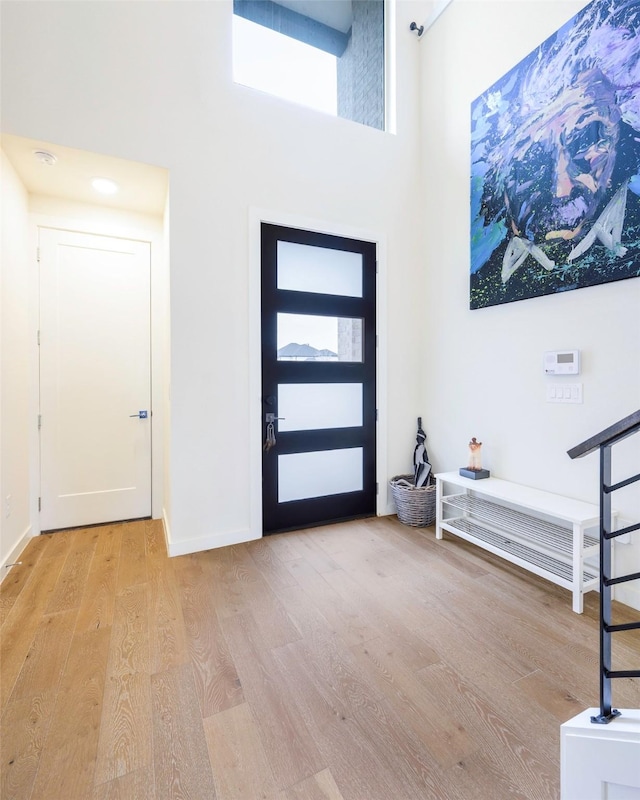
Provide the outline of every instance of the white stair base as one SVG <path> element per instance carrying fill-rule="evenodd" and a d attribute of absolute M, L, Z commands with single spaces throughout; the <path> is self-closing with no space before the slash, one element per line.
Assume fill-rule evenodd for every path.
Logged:
<path fill-rule="evenodd" d="M 640 709 L 619 709 L 622 714 L 607 725 L 595 724 L 590 721 L 591 717 L 599 714 L 599 709 L 592 708 L 585 711 L 561 725 L 561 800 L 640 800 Z"/>

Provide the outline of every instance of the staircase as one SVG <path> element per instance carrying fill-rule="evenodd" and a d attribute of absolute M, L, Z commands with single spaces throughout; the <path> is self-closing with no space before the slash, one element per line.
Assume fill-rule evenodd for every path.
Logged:
<path fill-rule="evenodd" d="M 614 670 L 612 663 L 612 636 L 619 631 L 640 630 L 640 621 L 621 624 L 612 624 L 612 586 L 640 579 L 640 572 L 614 577 L 612 573 L 612 543 L 614 539 L 640 529 L 640 522 L 614 531 L 611 508 L 611 494 L 640 480 L 640 473 L 612 484 L 612 449 L 618 442 L 640 432 L 640 409 L 568 451 L 570 458 L 578 458 L 599 450 L 600 456 L 600 708 L 587 710 L 561 726 L 561 800 L 640 800 L 640 709 L 619 710 L 612 707 L 612 680 L 619 678 L 640 678 L 640 669 L 628 670 Z M 610 728 L 606 727 L 612 720 L 618 720 Z"/>
<path fill-rule="evenodd" d="M 617 577 L 612 577 L 612 541 L 618 537 L 640 529 L 640 522 L 614 531 L 612 522 L 611 503 L 611 493 L 640 480 L 640 473 L 611 485 L 612 465 L 612 448 L 619 442 L 640 431 L 640 409 L 568 451 L 568 455 L 573 459 L 585 456 L 599 449 L 600 453 L 600 714 L 594 716 L 591 721 L 595 723 L 606 724 L 619 715 L 619 711 L 612 708 L 611 680 L 617 678 L 640 678 L 640 670 L 613 670 L 611 662 L 611 634 L 621 631 L 640 629 L 640 621 L 618 625 L 611 624 L 611 606 L 612 596 L 611 587 L 617 584 L 640 579 L 640 572 Z"/>

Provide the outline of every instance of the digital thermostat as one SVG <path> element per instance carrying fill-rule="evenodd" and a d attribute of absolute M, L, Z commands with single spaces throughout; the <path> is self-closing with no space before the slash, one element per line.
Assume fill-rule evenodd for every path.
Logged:
<path fill-rule="evenodd" d="M 561 351 L 547 351 L 544 355 L 544 370 L 546 374 L 555 375 L 560 375 L 579 374 L 580 370 L 580 350 L 563 350 Z"/>

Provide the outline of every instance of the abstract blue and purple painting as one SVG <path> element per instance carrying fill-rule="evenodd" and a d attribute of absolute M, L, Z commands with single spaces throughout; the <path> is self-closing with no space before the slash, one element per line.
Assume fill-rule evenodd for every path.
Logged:
<path fill-rule="evenodd" d="M 471 104 L 471 257 L 470 305 L 473 309 L 640 276 L 640 0 L 594 0 Z"/>

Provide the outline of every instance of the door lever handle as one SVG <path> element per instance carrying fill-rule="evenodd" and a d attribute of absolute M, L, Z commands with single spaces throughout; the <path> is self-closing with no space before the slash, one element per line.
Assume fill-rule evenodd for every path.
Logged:
<path fill-rule="evenodd" d="M 287 418 L 281 417 L 276 417 L 274 413 L 266 413 L 266 422 L 268 423 L 272 423 L 277 420 L 284 420 Z"/>
<path fill-rule="evenodd" d="M 137 418 L 144 419 L 148 418 L 148 411 L 146 410 L 142 410 L 137 413 L 132 415 L 129 415 L 130 418 Z"/>

